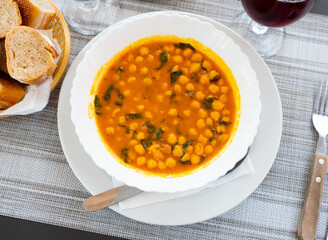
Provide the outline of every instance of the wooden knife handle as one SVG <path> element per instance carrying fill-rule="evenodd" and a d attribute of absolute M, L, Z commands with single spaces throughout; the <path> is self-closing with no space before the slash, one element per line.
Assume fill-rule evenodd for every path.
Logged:
<path fill-rule="evenodd" d="M 324 183 L 327 164 L 327 160 L 328 156 L 326 155 L 314 153 L 311 171 L 304 202 L 302 215 L 298 234 L 300 239 L 305 240 L 315 240 L 316 238 L 317 227 L 319 218 L 320 208 Z"/>

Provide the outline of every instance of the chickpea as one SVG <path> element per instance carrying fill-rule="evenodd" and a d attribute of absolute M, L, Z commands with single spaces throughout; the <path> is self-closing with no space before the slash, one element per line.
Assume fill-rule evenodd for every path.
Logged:
<path fill-rule="evenodd" d="M 138 123 L 134 122 L 135 123 L 131 123 L 129 126 L 129 129 L 133 131 L 137 129 L 138 127 Z"/>
<path fill-rule="evenodd" d="M 196 124 L 198 125 L 196 126 L 200 129 L 203 129 L 206 125 L 204 120 L 203 119 L 199 119 Z"/>
<path fill-rule="evenodd" d="M 131 73 L 135 73 L 137 69 L 136 65 L 132 64 L 130 64 L 129 69 L 129 70 Z"/>
<path fill-rule="evenodd" d="M 208 70 L 210 70 L 212 67 L 211 62 L 210 62 L 206 60 L 205 59 L 202 63 L 202 66 Z"/>
<path fill-rule="evenodd" d="M 183 112 L 185 116 L 190 116 L 191 115 L 191 111 L 189 110 L 184 110 Z"/>
<path fill-rule="evenodd" d="M 154 57 L 153 55 L 148 55 L 147 59 L 149 60 L 147 61 L 153 61 Z"/>
<path fill-rule="evenodd" d="M 192 63 L 190 67 L 190 73 L 195 73 L 199 72 L 199 71 L 201 67 L 202 66 L 198 63 Z"/>
<path fill-rule="evenodd" d="M 178 80 L 180 84 L 184 85 L 188 83 L 189 82 L 189 78 L 183 75 L 182 75 L 178 77 Z"/>
<path fill-rule="evenodd" d="M 213 135 L 211 130 L 207 129 L 206 129 L 204 133 L 206 137 L 212 137 Z"/>
<path fill-rule="evenodd" d="M 209 88 L 208 88 L 210 92 L 215 93 L 217 93 L 219 90 L 219 86 L 218 86 L 214 84 L 210 84 Z"/>
<path fill-rule="evenodd" d="M 126 96 L 128 96 L 130 94 L 130 90 L 124 90 L 123 94 Z"/>
<path fill-rule="evenodd" d="M 208 126 L 213 124 L 213 120 L 210 118 L 206 118 L 206 123 Z"/>
<path fill-rule="evenodd" d="M 159 95 L 156 97 L 157 101 L 162 102 L 164 101 L 163 95 Z"/>
<path fill-rule="evenodd" d="M 144 157 L 138 157 L 137 160 L 137 165 L 140 166 L 144 165 L 146 162 L 146 158 Z"/>
<path fill-rule="evenodd" d="M 224 105 L 221 101 L 215 100 L 214 100 L 212 104 L 212 108 L 215 110 L 219 111 L 223 109 Z"/>
<path fill-rule="evenodd" d="M 143 61 L 143 57 L 139 56 L 138 56 L 135 58 L 135 62 L 140 63 Z"/>
<path fill-rule="evenodd" d="M 143 132 L 139 132 L 136 136 L 136 137 L 138 140 L 145 139 L 145 134 Z"/>
<path fill-rule="evenodd" d="M 222 115 L 229 115 L 230 113 L 231 112 L 227 109 L 225 109 L 222 111 Z"/>
<path fill-rule="evenodd" d="M 213 147 L 211 145 L 207 145 L 205 148 L 205 153 L 207 154 L 211 154 L 213 151 Z"/>
<path fill-rule="evenodd" d="M 203 144 L 199 143 L 197 143 L 195 147 L 195 154 L 199 155 L 199 156 L 203 154 L 204 153 L 204 149 Z"/>
<path fill-rule="evenodd" d="M 174 133 L 171 133 L 168 137 L 167 141 L 168 143 L 173 145 L 174 144 L 177 142 L 177 139 Z"/>
<path fill-rule="evenodd" d="M 148 160 L 147 163 L 147 167 L 151 169 L 158 167 L 157 166 L 157 162 L 155 160 L 151 159 L 152 160 Z"/>
<path fill-rule="evenodd" d="M 140 54 L 143 56 L 145 56 L 149 54 L 149 49 L 146 47 L 141 47 L 140 50 Z"/>
<path fill-rule="evenodd" d="M 192 83 L 188 83 L 186 86 L 186 90 L 189 91 L 194 91 L 195 89 L 194 85 Z"/>
<path fill-rule="evenodd" d="M 135 146 L 135 150 L 138 154 L 142 155 L 145 154 L 145 150 L 143 146 L 140 144 L 136 145 Z"/>
<path fill-rule="evenodd" d="M 200 117 L 203 118 L 207 117 L 208 114 L 206 113 L 208 112 L 203 109 L 199 109 L 199 113 L 198 111 Z"/>
<path fill-rule="evenodd" d="M 222 133 L 226 132 L 225 131 L 225 126 L 217 126 L 217 132 Z"/>
<path fill-rule="evenodd" d="M 219 99 L 222 103 L 226 103 L 227 101 L 227 95 L 221 95 Z"/>
<path fill-rule="evenodd" d="M 129 56 L 128 54 L 128 61 L 131 61 L 129 62 L 133 61 L 134 57 L 131 53 Z"/>
<path fill-rule="evenodd" d="M 178 143 L 179 145 L 183 145 L 186 141 L 186 138 L 182 136 L 181 135 L 178 139 Z"/>
<path fill-rule="evenodd" d="M 193 100 L 191 104 L 191 107 L 195 108 L 199 108 L 200 107 L 200 103 L 198 102 L 199 101 Z"/>
<path fill-rule="evenodd" d="M 140 70 L 140 74 L 145 75 L 148 73 L 148 68 L 144 67 L 143 66 Z"/>
<path fill-rule="evenodd" d="M 184 50 L 183 49 L 183 54 L 186 58 L 190 58 L 192 54 L 192 50 L 188 48 Z"/>
<path fill-rule="evenodd" d="M 198 155 L 192 154 L 191 159 L 191 163 L 194 164 L 198 164 L 200 161 L 200 157 Z"/>
<path fill-rule="evenodd" d="M 219 134 L 218 141 L 220 142 L 224 142 L 228 137 L 228 135 L 226 134 L 221 134 L 220 136 Z"/>
<path fill-rule="evenodd" d="M 201 62 L 203 60 L 203 56 L 199 53 L 197 53 L 193 54 L 193 56 L 191 58 L 192 61 L 197 62 Z"/>
<path fill-rule="evenodd" d="M 210 83 L 210 79 L 208 75 L 202 75 L 199 81 L 201 84 L 206 85 Z"/>
<path fill-rule="evenodd" d="M 209 78 L 212 79 L 217 75 L 219 76 L 219 74 L 214 70 L 213 70 L 209 72 Z"/>
<path fill-rule="evenodd" d="M 152 119 L 153 117 L 151 113 L 150 112 L 146 112 L 145 114 L 145 118 Z"/>
<path fill-rule="evenodd" d="M 152 79 L 148 78 L 144 78 L 143 83 L 148 86 L 150 86 L 152 83 Z"/>
<path fill-rule="evenodd" d="M 159 161 L 158 164 L 158 168 L 162 170 L 166 169 L 166 166 L 164 162 L 163 161 Z"/>
<path fill-rule="evenodd" d="M 177 55 L 175 56 L 173 56 L 172 59 L 175 63 L 182 63 L 182 59 L 183 60 L 181 56 Z"/>
<path fill-rule="evenodd" d="M 112 127 L 107 127 L 106 130 L 106 134 L 114 134 L 115 132 L 114 128 Z"/>
<path fill-rule="evenodd" d="M 174 91 L 178 93 L 180 93 L 182 90 L 181 86 L 177 84 L 175 84 L 174 87 Z"/>
<path fill-rule="evenodd" d="M 170 157 L 170 158 L 167 159 L 165 163 L 166 166 L 170 168 L 172 168 L 176 166 L 176 160 Z"/>
<path fill-rule="evenodd" d="M 119 124 L 124 124 L 126 121 L 125 117 L 123 116 L 122 115 L 119 119 Z"/>
<path fill-rule="evenodd" d="M 190 145 L 186 147 L 186 152 L 191 153 L 193 152 L 193 146 Z"/>
<path fill-rule="evenodd" d="M 201 91 L 198 91 L 195 93 L 195 97 L 199 100 L 203 100 L 205 98 L 205 94 Z"/>
<path fill-rule="evenodd" d="M 177 109 L 171 109 L 168 111 L 168 115 L 172 117 L 176 117 L 177 115 Z"/>
<path fill-rule="evenodd" d="M 129 77 L 128 80 L 129 83 L 134 82 L 136 81 L 136 77 Z"/>
<path fill-rule="evenodd" d="M 195 128 L 190 128 L 189 130 L 189 134 L 194 136 L 197 135 L 197 132 Z"/>
<path fill-rule="evenodd" d="M 181 158 L 181 161 L 186 161 L 191 159 L 191 155 L 189 153 L 185 153 Z"/>
<path fill-rule="evenodd" d="M 218 121 L 220 118 L 220 113 L 216 111 L 212 111 L 210 115 L 211 115 L 211 117 L 214 121 Z"/>
<path fill-rule="evenodd" d="M 222 94 L 226 94 L 228 92 L 229 88 L 226 86 L 222 86 L 221 85 L 220 90 Z"/>
<path fill-rule="evenodd" d="M 130 146 L 134 146 L 138 144 L 138 141 L 136 140 L 130 140 L 129 143 Z"/>
<path fill-rule="evenodd" d="M 137 109 L 140 111 L 143 111 L 145 107 L 144 105 L 137 105 Z"/>
<path fill-rule="evenodd" d="M 183 150 L 181 146 L 177 145 L 176 145 L 173 150 L 172 152 L 175 157 L 179 157 L 183 155 Z"/>
<path fill-rule="evenodd" d="M 226 122 L 229 122 L 230 120 L 230 118 L 226 116 L 222 117 L 222 120 Z"/>
<path fill-rule="evenodd" d="M 201 143 L 206 144 L 208 140 L 208 138 L 201 134 L 200 135 L 198 138 L 198 141 Z"/>

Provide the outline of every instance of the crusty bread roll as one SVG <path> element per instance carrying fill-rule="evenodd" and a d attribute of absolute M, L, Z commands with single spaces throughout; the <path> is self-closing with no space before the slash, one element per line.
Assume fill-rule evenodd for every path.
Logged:
<path fill-rule="evenodd" d="M 5 42 L 6 56 L 8 72 L 11 77 L 22 83 L 29 84 L 41 84 L 53 74 L 57 65 L 54 59 L 56 56 L 56 52 L 52 46 L 48 42 L 38 31 L 32 28 L 24 26 L 14 27 L 7 35 Z"/>
<path fill-rule="evenodd" d="M 12 0 L 0 0 L 0 39 L 5 38 L 6 34 L 10 31 L 12 27 L 19 26 L 22 24 L 22 20 L 20 12 L 17 3 Z"/>
<path fill-rule="evenodd" d="M 3 110 L 8 108 L 22 100 L 25 95 L 25 92 L 22 85 L 18 82 L 2 75 L 0 75 L 0 110 Z"/>
<path fill-rule="evenodd" d="M 8 74 L 8 71 L 6 63 L 6 54 L 5 45 L 5 41 L 4 39 L 0 39 L 0 71 L 4 72 Z"/>
<path fill-rule="evenodd" d="M 13 1 L 17 2 L 22 16 L 23 25 L 38 29 L 47 29 L 49 25 L 50 22 L 54 19 L 56 12 L 56 11 L 52 4 L 47 0 L 15 0 Z"/>

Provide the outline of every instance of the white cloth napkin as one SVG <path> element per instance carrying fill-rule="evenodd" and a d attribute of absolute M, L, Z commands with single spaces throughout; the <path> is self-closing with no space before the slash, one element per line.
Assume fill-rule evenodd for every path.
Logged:
<path fill-rule="evenodd" d="M 147 192 L 143 192 L 130 198 L 123 201 L 119 202 L 119 206 L 120 210 L 129 209 L 139 207 L 164 201 L 169 200 L 176 198 L 183 197 L 194 194 L 204 189 L 216 187 L 236 179 L 243 176 L 250 174 L 254 172 L 254 168 L 249 156 L 238 166 L 238 167 L 231 172 L 222 177 L 221 177 L 214 181 L 201 188 L 194 189 L 182 192 L 174 193 L 165 193 Z M 113 178 L 112 179 L 114 188 L 123 185 L 122 183 Z"/>

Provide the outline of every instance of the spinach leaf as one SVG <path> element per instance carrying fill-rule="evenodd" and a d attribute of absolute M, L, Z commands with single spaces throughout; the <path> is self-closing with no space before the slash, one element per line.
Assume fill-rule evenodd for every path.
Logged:
<path fill-rule="evenodd" d="M 95 95 L 94 104 L 94 105 L 96 108 L 100 108 L 103 106 L 99 103 L 99 99 L 97 95 Z"/>
<path fill-rule="evenodd" d="M 212 105 L 206 101 L 204 101 L 202 102 L 205 108 L 208 109 L 212 109 Z"/>
<path fill-rule="evenodd" d="M 127 147 L 123 148 L 121 150 L 121 156 L 124 160 L 125 163 L 129 163 L 128 156 L 128 152 L 129 148 Z"/>
<path fill-rule="evenodd" d="M 139 119 L 143 117 L 141 113 L 129 113 L 125 115 L 125 119 L 127 120 L 132 119 Z"/>
<path fill-rule="evenodd" d="M 122 106 L 123 104 L 123 102 L 115 101 L 115 104 L 118 106 Z"/>
<path fill-rule="evenodd" d="M 178 43 L 180 44 L 175 44 L 174 46 L 183 50 L 187 48 L 189 48 L 194 51 L 196 51 L 196 50 L 191 44 L 187 43 Z"/>
<path fill-rule="evenodd" d="M 220 76 L 217 74 L 209 81 L 212 82 L 216 82 L 220 80 Z"/>
<path fill-rule="evenodd" d="M 120 73 L 124 72 L 124 68 L 120 66 L 116 69 L 116 73 Z"/>
<path fill-rule="evenodd" d="M 183 150 L 184 149 L 190 145 L 191 145 L 191 140 L 189 140 L 185 142 L 182 146 Z"/>
<path fill-rule="evenodd" d="M 146 126 L 149 130 L 149 134 L 151 134 L 151 135 L 155 133 L 156 131 L 156 127 L 148 121 L 144 123 L 143 122 L 142 126 Z"/>
<path fill-rule="evenodd" d="M 206 101 L 211 103 L 218 98 L 214 97 L 206 97 L 205 99 Z"/>
<path fill-rule="evenodd" d="M 182 70 L 179 70 L 175 72 L 171 72 L 171 85 L 172 85 L 177 81 L 178 77 L 182 75 L 183 71 L 182 73 Z"/>
<path fill-rule="evenodd" d="M 203 66 L 203 62 L 201 62 L 201 69 L 206 70 L 204 71 L 209 71 Z"/>
<path fill-rule="evenodd" d="M 227 126 L 231 124 L 231 122 L 223 121 L 225 120 L 220 119 L 219 122 L 220 125 L 223 126 L 221 125 Z"/>
<path fill-rule="evenodd" d="M 110 100 L 110 96 L 111 92 L 114 88 L 113 83 L 106 91 L 105 96 L 104 94 L 104 98 L 107 102 L 108 101 Z"/>
<path fill-rule="evenodd" d="M 147 149 L 147 148 L 151 146 L 153 142 L 151 139 L 147 138 L 148 139 L 142 139 L 140 142 L 144 148 L 146 151 Z"/>
<path fill-rule="evenodd" d="M 161 63 L 160 67 L 156 68 L 158 70 L 162 68 L 165 63 L 166 63 L 168 59 L 168 55 L 166 51 L 162 52 L 160 55 L 160 59 Z"/>
<path fill-rule="evenodd" d="M 164 133 L 162 129 L 157 130 L 155 133 L 155 137 L 156 135 L 157 139 L 161 139 L 162 134 Z"/>

